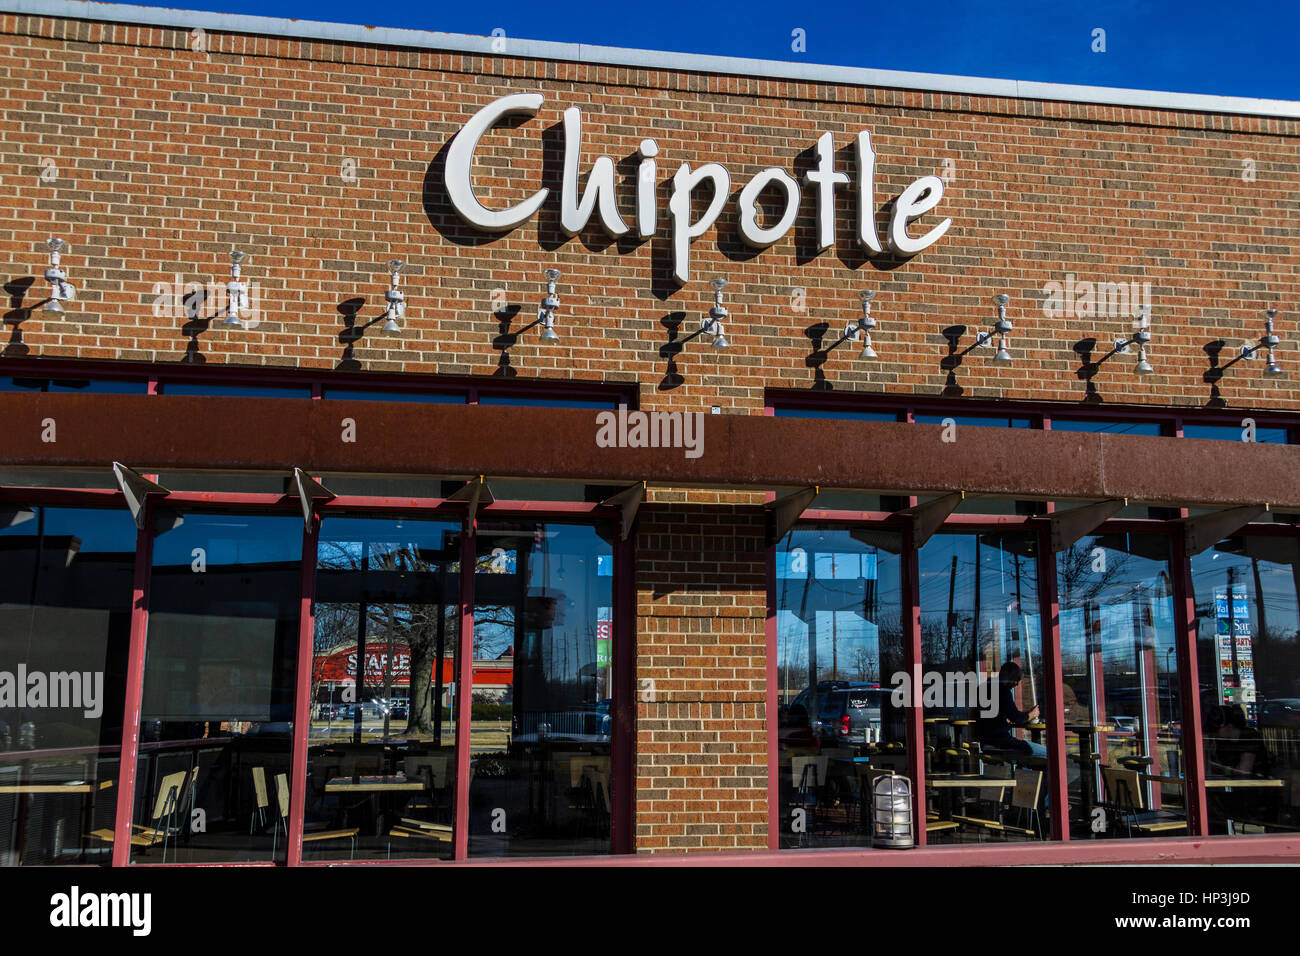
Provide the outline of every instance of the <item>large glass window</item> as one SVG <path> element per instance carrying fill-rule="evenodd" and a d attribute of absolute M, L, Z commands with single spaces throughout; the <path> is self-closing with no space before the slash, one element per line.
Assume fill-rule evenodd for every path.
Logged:
<path fill-rule="evenodd" d="M 1300 577 L 1300 541 L 1292 537 L 1242 535 L 1225 540 L 1192 558 L 1191 566 L 1198 628 L 1198 674 L 1200 683 L 1207 798 L 1211 832 L 1218 834 L 1293 832 L 1300 828 L 1300 611 L 1296 600 Z"/>
<path fill-rule="evenodd" d="M 303 854 L 305 860 L 342 859 L 451 858 L 454 851 L 456 756 L 457 651 L 459 639 L 460 522 L 387 518 L 328 517 L 323 522 L 318 544 L 311 701 Z"/>
<path fill-rule="evenodd" d="M 179 525 L 159 534 L 154 541 L 131 858 L 136 862 L 204 862 L 284 859 L 289 763 L 298 636 L 302 518 L 187 512 Z"/>
<path fill-rule="evenodd" d="M 776 699 L 781 847 L 870 845 L 869 786 L 875 774 L 885 771 L 907 774 L 906 709 L 895 706 L 889 694 L 891 676 L 905 673 L 900 582 L 901 533 L 891 530 L 800 527 L 787 534 L 776 551 L 777 677 Z"/>
<path fill-rule="evenodd" d="M 1187 835 L 1179 666 L 1175 642 L 1168 536 L 1153 534 L 1107 534 L 1084 537 L 1057 556 L 1070 823 L 1072 838 L 1135 836 Z"/>
<path fill-rule="evenodd" d="M 936 533 L 918 554 L 922 652 L 921 686 L 911 689 L 923 706 L 927 766 L 926 825 L 928 842 L 1033 840 L 1050 834 L 1046 749 L 1042 742 L 1042 704 L 1046 696 L 1037 577 L 1037 535 L 1028 532 Z"/>
<path fill-rule="evenodd" d="M 119 791 L 121 728 L 136 538 L 135 526 L 126 510 L 0 506 L 0 865 L 108 863 L 111 853 L 116 796 Z"/>
<path fill-rule="evenodd" d="M 613 637 L 613 551 L 610 534 L 602 528 L 551 522 L 481 522 L 475 537 L 473 633 L 474 690 L 471 704 L 469 842 L 470 856 L 606 853 L 610 848 Z"/>

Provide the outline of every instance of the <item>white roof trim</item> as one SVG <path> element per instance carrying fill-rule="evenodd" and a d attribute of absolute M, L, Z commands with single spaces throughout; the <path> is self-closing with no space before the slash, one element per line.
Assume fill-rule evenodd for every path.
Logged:
<path fill-rule="evenodd" d="M 1300 118 L 1300 101 L 1139 90 L 962 76 L 644 50 L 510 38 L 508 55 L 514 57 L 848 85 L 1012 98 L 1126 106 L 1156 110 L 1170 110 L 1293 118 Z M 0 0 L 0 11 L 28 15 L 242 33 L 350 43 L 440 50 L 492 56 L 492 37 L 142 6 L 79 0 Z"/>

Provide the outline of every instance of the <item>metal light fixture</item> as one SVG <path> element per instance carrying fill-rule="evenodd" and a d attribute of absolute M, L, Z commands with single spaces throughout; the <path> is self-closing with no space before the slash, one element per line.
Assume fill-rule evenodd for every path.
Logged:
<path fill-rule="evenodd" d="M 723 291 L 727 285 L 727 280 L 722 278 L 716 278 L 711 281 L 714 292 L 714 303 L 707 314 L 701 320 L 700 333 L 708 332 L 714 336 L 712 344 L 715 348 L 724 349 L 729 348 L 729 343 L 726 338 L 722 320 L 727 317 L 728 311 L 723 305 Z"/>
<path fill-rule="evenodd" d="M 241 271 L 241 264 L 247 255 L 239 250 L 234 250 L 230 253 L 231 267 L 231 280 L 226 284 L 227 302 L 226 316 L 221 324 L 230 330 L 239 329 L 244 327 L 240 317 L 240 311 L 248 309 L 248 293 L 247 286 L 240 281 Z"/>
<path fill-rule="evenodd" d="M 847 325 L 845 331 L 845 338 L 856 342 L 860 333 L 862 335 L 863 347 L 858 357 L 865 360 L 876 359 L 878 356 L 872 345 L 871 332 L 877 325 L 877 321 L 871 314 L 871 303 L 875 294 L 875 290 L 864 290 L 858 294 L 861 302 L 862 315 L 854 322 Z"/>
<path fill-rule="evenodd" d="M 994 300 L 997 304 L 998 314 L 992 330 L 978 332 L 975 343 L 971 348 L 987 345 L 997 338 L 998 351 L 992 361 L 1000 363 L 1010 363 L 1013 359 L 1008 347 L 1008 334 L 1013 328 L 1012 323 L 1007 319 L 1006 310 L 1010 297 L 1004 293 L 1000 293 L 994 296 Z"/>
<path fill-rule="evenodd" d="M 1147 358 L 1147 347 L 1151 340 L 1150 325 L 1151 305 L 1141 305 L 1133 323 L 1133 335 L 1126 339 L 1116 339 L 1114 348 L 1111 354 L 1128 354 L 1133 343 L 1138 345 L 1137 362 L 1133 372 L 1138 375 L 1148 375 L 1154 370 Z M 1100 361 L 1105 361 L 1108 355 Z"/>
<path fill-rule="evenodd" d="M 44 278 L 49 282 L 51 287 L 49 296 L 42 307 L 44 312 L 51 315 L 62 315 L 65 311 L 61 302 L 75 300 L 75 289 L 67 280 L 66 272 L 59 268 L 61 251 L 68 249 L 66 241 L 56 237 L 52 237 L 47 240 L 49 251 L 49 266 L 44 273 Z"/>
<path fill-rule="evenodd" d="M 548 268 L 545 272 L 547 290 L 538 313 L 538 321 L 541 325 L 539 341 L 545 344 L 554 344 L 559 342 L 559 337 L 554 328 L 555 312 L 561 304 L 556 292 L 557 288 L 557 281 L 561 274 L 560 270 L 553 268 Z"/>
<path fill-rule="evenodd" d="M 1278 313 L 1278 309 L 1266 309 L 1265 333 L 1256 345 L 1242 346 L 1241 353 L 1241 358 L 1249 360 L 1254 358 L 1255 353 L 1262 349 L 1267 349 L 1267 363 L 1263 375 L 1270 377 L 1284 377 L 1287 372 L 1276 362 L 1275 351 L 1281 340 L 1274 332 L 1275 317 Z"/>
<path fill-rule="evenodd" d="M 381 329 L 382 334 L 395 335 L 400 335 L 402 331 L 396 320 L 404 318 L 405 306 L 404 296 L 399 287 L 401 270 L 406 264 L 403 260 L 393 259 L 388 262 L 390 274 L 390 287 L 385 294 L 387 305 L 384 315 L 385 323 Z"/>

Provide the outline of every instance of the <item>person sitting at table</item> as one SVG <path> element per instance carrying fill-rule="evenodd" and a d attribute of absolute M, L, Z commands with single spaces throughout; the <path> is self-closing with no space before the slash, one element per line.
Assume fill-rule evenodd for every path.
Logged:
<path fill-rule="evenodd" d="M 1248 726 L 1245 713 L 1241 705 L 1232 704 L 1222 707 L 1224 725 L 1217 731 L 1211 768 L 1228 776 L 1259 777 L 1268 776 L 1270 756 L 1262 736 L 1258 730 Z"/>
<path fill-rule="evenodd" d="M 1046 747 L 1014 736 L 1013 730 L 1034 722 L 1040 710 L 1036 704 L 1027 714 L 1016 706 L 1014 694 L 1023 676 L 1020 666 L 1012 661 L 1003 664 L 999 672 L 999 686 L 996 711 L 992 716 L 981 712 L 975 725 L 976 737 L 984 749 L 1015 755 L 1046 757 Z"/>

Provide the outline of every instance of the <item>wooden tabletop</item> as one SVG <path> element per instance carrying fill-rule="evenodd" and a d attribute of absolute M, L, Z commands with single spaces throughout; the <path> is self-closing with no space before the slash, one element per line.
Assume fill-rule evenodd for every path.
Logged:
<path fill-rule="evenodd" d="M 1204 785 L 1208 788 L 1225 788 L 1248 787 L 1281 788 L 1284 782 L 1280 779 L 1262 778 L 1207 778 Z"/>
<path fill-rule="evenodd" d="M 348 777 L 331 778 L 325 786 L 325 792 L 358 791 L 370 792 L 375 791 L 420 791 L 424 789 L 423 782 L 410 780 L 401 774 L 391 776 L 362 776 L 358 778 Z"/>
<path fill-rule="evenodd" d="M 86 783 L 76 784 L 36 784 L 14 785 L 0 785 L 0 793 L 41 794 L 72 793 L 92 793 L 96 789 L 94 785 Z"/>
<path fill-rule="evenodd" d="M 935 779 L 927 778 L 926 783 L 927 787 L 940 788 L 957 788 L 1000 789 L 1015 788 L 1016 780 L 1012 778 L 945 778 Z"/>

